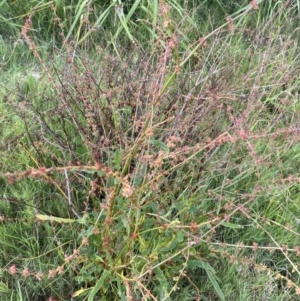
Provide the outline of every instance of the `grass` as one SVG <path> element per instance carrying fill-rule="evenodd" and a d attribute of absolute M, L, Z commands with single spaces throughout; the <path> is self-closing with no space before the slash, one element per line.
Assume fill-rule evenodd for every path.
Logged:
<path fill-rule="evenodd" d="M 207 1 L 199 3 L 188 1 L 131 1 L 122 8 L 117 2 L 80 1 L 75 6 L 72 1 L 40 2 L 28 1 L 26 6 L 7 6 L 0 46 L 1 60 L 0 115 L 1 142 L 0 179 L 0 300 L 297 300 L 300 292 L 298 262 L 300 254 L 298 203 L 299 104 L 298 93 L 299 73 L 297 4 L 256 1 L 241 3 L 239 7 L 232 1 L 219 1 L 214 7 Z"/>

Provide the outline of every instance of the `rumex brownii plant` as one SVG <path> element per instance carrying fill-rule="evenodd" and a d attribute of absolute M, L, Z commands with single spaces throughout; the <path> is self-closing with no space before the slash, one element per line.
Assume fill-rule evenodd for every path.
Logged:
<path fill-rule="evenodd" d="M 272 288 L 278 287 L 278 294 L 299 294 L 299 273 L 296 262 L 299 255 L 296 212 L 299 206 L 289 197 L 296 194 L 299 178 L 295 173 L 297 153 L 299 115 L 295 87 L 298 81 L 298 55 L 293 37 L 285 37 L 285 27 L 277 23 L 276 15 L 256 31 L 254 27 L 235 28 L 236 18 L 229 18 L 220 28 L 199 38 L 196 44 L 186 44 L 179 25 L 172 21 L 172 8 L 166 5 L 159 6 L 155 41 L 150 49 L 132 43 L 130 54 L 127 48 L 114 42 L 118 54 L 107 53 L 100 45 L 92 56 L 65 40 L 66 52 L 63 58 L 54 58 L 50 63 L 43 61 L 30 33 L 31 25 L 29 18 L 21 33 L 39 63 L 44 74 L 35 93 L 26 93 L 16 104 L 14 94 L 7 96 L 7 103 L 23 125 L 23 131 L 11 157 L 6 162 L 19 162 L 18 157 L 26 157 L 25 166 L 18 164 L 2 167 L 5 180 L 3 200 L 17 208 L 14 216 L 1 215 L 3 234 L 14 222 L 17 226 L 9 235 L 3 249 L 2 273 L 31 288 L 30 298 L 39 299 L 42 292 L 46 298 L 100 300 L 200 300 L 205 298 L 225 300 L 233 296 L 234 290 L 227 290 L 221 265 L 226 265 L 227 272 L 234 267 L 241 278 L 246 280 L 264 275 Z M 23 224 L 27 236 L 33 226 L 36 240 L 22 248 L 23 240 L 14 248 L 22 250 L 19 258 L 8 253 Z M 270 299 L 272 291 L 248 287 L 253 299 L 260 294 Z M 257 2 L 252 1 L 247 13 L 255 13 Z M 267 38 L 269 31 L 276 35 L 276 39 Z M 190 296 L 179 294 L 187 288 Z M 34 188 L 35 198 L 29 192 Z M 24 200 L 26 190 L 29 197 Z"/>

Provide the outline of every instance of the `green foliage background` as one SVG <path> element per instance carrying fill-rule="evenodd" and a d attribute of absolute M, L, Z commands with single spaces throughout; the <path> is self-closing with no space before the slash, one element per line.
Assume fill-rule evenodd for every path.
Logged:
<path fill-rule="evenodd" d="M 173 300 L 297 300 L 300 292 L 298 263 L 299 257 L 299 115 L 299 1 L 256 1 L 260 9 L 256 10 L 246 1 L 148 1 L 144 0 L 118 1 L 4 1 L 0 1 L 0 175 L 0 293 L 3 300 Z M 30 17 L 33 24 L 24 26 Z"/>

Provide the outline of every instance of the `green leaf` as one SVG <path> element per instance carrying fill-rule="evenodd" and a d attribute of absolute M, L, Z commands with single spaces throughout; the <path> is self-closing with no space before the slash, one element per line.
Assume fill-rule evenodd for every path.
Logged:
<path fill-rule="evenodd" d="M 82 289 L 76 291 L 72 294 L 72 298 L 73 296 L 74 298 L 84 293 L 88 290 L 90 289 L 86 289 L 80 288 Z"/>
<path fill-rule="evenodd" d="M 240 228 L 244 228 L 244 226 L 230 223 L 228 222 L 222 222 L 222 225 L 228 228 L 239 229 Z"/>
<path fill-rule="evenodd" d="M 0 7 L 4 5 L 6 2 L 6 0 L 4 0 L 0 2 Z"/>
<path fill-rule="evenodd" d="M 121 154 L 119 149 L 117 148 L 115 152 L 115 168 L 118 170 L 120 170 L 121 166 Z"/>
<path fill-rule="evenodd" d="M 188 267 L 192 269 L 198 268 L 197 267 L 205 270 L 209 270 L 210 272 L 215 273 L 215 271 L 208 263 L 198 260 L 189 260 L 188 263 Z"/>
<path fill-rule="evenodd" d="M 82 217 L 78 219 L 76 219 L 62 218 L 53 216 L 37 214 L 36 213 L 35 217 L 40 220 L 44 221 L 57 222 L 55 223 L 66 224 L 70 224 L 75 222 L 86 225 L 87 224 L 88 224 L 89 217 L 88 214 L 86 214 Z"/>
<path fill-rule="evenodd" d="M 168 285 L 166 278 L 164 274 L 161 270 L 160 268 L 156 268 L 155 270 L 155 274 L 156 278 L 158 281 L 163 291 L 167 291 Z"/>
<path fill-rule="evenodd" d="M 215 290 L 218 295 L 219 295 L 220 299 L 225 301 L 225 297 L 214 275 L 215 273 L 215 271 L 211 265 L 205 262 L 198 260 L 190 260 L 188 263 L 188 267 L 192 269 L 196 268 L 197 267 L 203 269 L 204 269 L 207 274 L 209 279 Z"/>
<path fill-rule="evenodd" d="M 10 291 L 10 290 L 7 285 L 3 282 L 1 280 L 0 285 L 0 293 L 2 294 L 11 292 Z"/>
<path fill-rule="evenodd" d="M 88 214 L 84 214 L 81 218 L 76 219 L 75 221 L 80 224 L 87 225 L 89 220 L 89 216 Z M 91 227 L 90 231 L 90 233 L 92 229 Z"/>
<path fill-rule="evenodd" d="M 220 299 L 225 301 L 225 297 L 219 285 L 214 276 L 211 272 L 206 270 L 206 272 L 216 292 L 219 296 L 220 298 L 222 298 Z"/>
<path fill-rule="evenodd" d="M 74 219 L 63 218 L 51 216 L 38 214 L 37 213 L 36 218 L 43 221 L 53 221 L 59 223 L 73 223 L 77 221 Z"/>
<path fill-rule="evenodd" d="M 137 236 L 139 237 L 139 252 L 140 250 L 141 254 L 148 253 L 147 251 L 148 249 L 148 245 L 145 240 L 141 235 Z"/>
<path fill-rule="evenodd" d="M 116 8 L 116 10 L 117 16 L 118 16 L 121 23 L 121 27 L 124 28 L 124 29 L 126 32 L 131 41 L 135 41 L 134 40 L 127 25 L 127 21 L 129 21 L 125 18 L 122 6 L 120 9 Z M 118 35 L 118 31 L 116 35 L 116 36 Z"/>
<path fill-rule="evenodd" d="M 89 295 L 88 300 L 89 301 L 93 301 L 95 296 L 97 293 L 101 288 L 102 287 L 104 282 L 108 277 L 110 275 L 110 271 L 106 270 L 104 270 L 101 277 L 100 278 L 97 282 L 96 284 L 93 288 Z"/>
<path fill-rule="evenodd" d="M 152 139 L 151 138 L 149 142 L 151 142 L 149 143 L 155 146 L 157 146 L 163 150 L 165 151 L 169 151 L 169 150 L 168 146 L 164 143 L 158 140 Z"/>
<path fill-rule="evenodd" d="M 183 242 L 184 240 L 185 235 L 184 235 L 183 231 L 179 231 L 176 235 L 176 238 L 179 243 Z"/>

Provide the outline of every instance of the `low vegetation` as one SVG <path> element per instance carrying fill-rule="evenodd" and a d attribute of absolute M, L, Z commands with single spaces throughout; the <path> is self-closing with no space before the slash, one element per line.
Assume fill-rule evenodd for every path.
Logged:
<path fill-rule="evenodd" d="M 298 37 L 299 31 L 298 1 L 243 1 L 239 6 L 233 1 L 220 1 L 213 5 L 208 1 L 130 1 L 123 6 L 118 1 L 78 1 L 77 6 L 70 1 L 53 1 L 43 4 L 31 0 L 24 6 L 0 2 L 3 9 L 0 48 L 1 57 L 0 116 L 1 150 L 0 169 L 0 288 L 1 300 L 88 300 L 281 300 L 298 300 L 300 292 L 300 272 L 298 266 L 300 252 L 299 221 L 299 154 L 300 106 L 298 92 L 300 62 Z"/>

